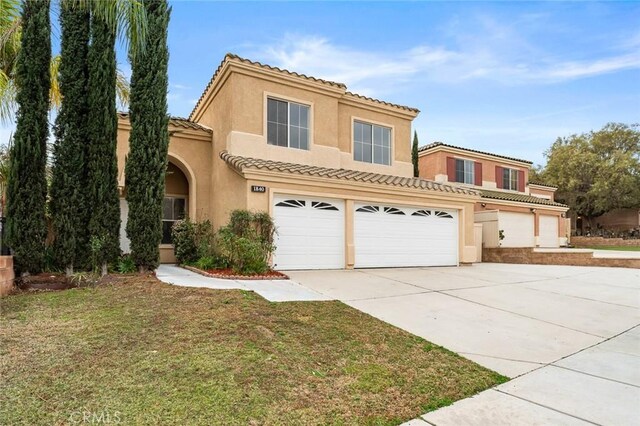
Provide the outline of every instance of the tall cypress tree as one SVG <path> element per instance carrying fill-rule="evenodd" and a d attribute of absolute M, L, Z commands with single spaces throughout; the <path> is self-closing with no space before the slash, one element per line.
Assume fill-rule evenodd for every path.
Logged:
<path fill-rule="evenodd" d="M 413 173 L 414 177 L 419 177 L 419 170 L 418 163 L 419 159 L 418 142 L 417 131 L 414 131 L 414 136 L 412 146 L 412 155 Z"/>
<path fill-rule="evenodd" d="M 96 262 L 102 265 L 102 275 L 107 273 L 107 263 L 115 260 L 120 252 L 119 241 L 120 213 L 117 175 L 118 175 L 116 150 L 117 142 L 116 77 L 116 66 L 115 47 L 116 33 L 114 28 L 93 14 L 91 21 L 91 45 L 89 51 L 89 113 L 88 117 L 89 141 L 87 156 L 87 181 L 86 206 L 90 209 L 85 217 L 88 223 L 90 241 L 83 241 L 84 245 L 89 243 Z"/>
<path fill-rule="evenodd" d="M 47 190 L 46 173 L 46 148 L 49 128 L 48 123 L 51 54 L 49 4 L 49 0 L 25 0 L 22 12 L 22 22 L 23 28 L 21 47 L 16 66 L 17 97 L 18 111 L 7 191 L 7 227 L 9 243 L 13 249 L 16 269 L 24 274 L 39 272 L 43 266 L 46 233 L 45 208 Z"/>
<path fill-rule="evenodd" d="M 87 93 L 88 87 L 88 68 L 87 63 L 89 35 L 89 12 L 73 6 L 73 0 L 62 0 L 61 5 L 60 20 L 62 32 L 61 41 L 61 60 L 59 70 L 59 87 L 63 98 L 54 129 L 56 140 L 53 153 L 53 174 L 52 178 L 50 207 L 55 235 L 54 249 L 58 263 L 66 268 L 67 275 L 73 274 L 74 266 L 81 262 L 76 263 L 76 253 L 85 247 L 78 247 L 77 241 L 82 241 L 85 230 L 82 225 L 85 221 L 83 211 L 86 204 L 83 198 L 85 182 L 85 147 L 88 141 L 87 123 L 88 115 Z"/>
<path fill-rule="evenodd" d="M 168 60 L 167 34 L 170 10 L 165 0 L 143 0 L 147 15 L 148 25 L 146 45 L 144 51 L 132 58 L 132 68 L 130 110 L 131 129 L 130 138 L 130 150 L 125 170 L 127 197 L 129 212 L 126 230 L 131 243 L 132 256 L 141 273 L 159 265 L 159 246 L 162 236 L 162 203 L 164 195 L 164 181 L 167 164 L 168 136 L 167 94 L 168 78 L 167 72 Z"/>

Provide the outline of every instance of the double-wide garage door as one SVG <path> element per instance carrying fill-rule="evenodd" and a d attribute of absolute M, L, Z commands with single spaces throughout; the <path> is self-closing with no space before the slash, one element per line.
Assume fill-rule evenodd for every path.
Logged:
<path fill-rule="evenodd" d="M 458 213 L 454 211 L 432 208 L 389 205 L 377 203 L 356 203 L 353 212 L 355 268 L 387 267 L 434 266 L 458 265 Z M 287 195 L 274 196 L 273 216 L 278 232 L 274 257 L 274 266 L 279 270 L 296 269 L 340 269 L 345 267 L 345 204 L 343 200 Z"/>

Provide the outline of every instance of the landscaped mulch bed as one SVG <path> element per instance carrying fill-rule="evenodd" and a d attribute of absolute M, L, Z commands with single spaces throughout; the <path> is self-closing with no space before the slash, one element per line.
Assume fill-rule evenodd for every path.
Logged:
<path fill-rule="evenodd" d="M 56 273 L 42 273 L 40 274 L 16 278 L 15 282 L 18 289 L 23 290 L 64 290 L 77 287 L 78 282 L 75 282 L 64 274 Z"/>
<path fill-rule="evenodd" d="M 180 265 L 186 269 L 208 277 L 235 280 L 289 280 L 288 276 L 278 271 L 271 270 L 265 273 L 266 274 L 242 275 L 237 274 L 231 269 L 221 269 L 203 270 L 196 267 L 185 265 Z"/>
<path fill-rule="evenodd" d="M 337 301 L 270 303 L 252 292 L 179 287 L 159 282 L 153 275 L 137 275 L 103 285 L 52 292 L 19 293 L 0 299 L 0 424 L 27 425 L 77 424 L 86 412 L 89 419 L 117 419 L 119 424 L 152 425 L 164 424 L 197 425 L 273 425 L 302 424 L 395 425 L 503 382 L 505 378 L 445 349 L 403 331 Z"/>

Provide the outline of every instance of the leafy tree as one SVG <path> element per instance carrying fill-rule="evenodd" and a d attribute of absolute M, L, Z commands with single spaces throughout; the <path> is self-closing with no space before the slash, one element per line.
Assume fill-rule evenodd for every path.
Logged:
<path fill-rule="evenodd" d="M 119 238 L 120 218 L 117 159 L 116 151 L 117 141 L 116 78 L 116 64 L 115 49 L 116 31 L 103 20 L 93 14 L 91 21 L 91 46 L 89 50 L 89 100 L 88 128 L 89 140 L 87 153 L 85 209 L 83 218 L 89 229 L 89 238 L 82 241 L 84 254 L 88 253 L 87 245 L 91 245 L 92 263 L 101 266 L 102 275 L 107 274 L 107 264 L 116 260 L 120 253 Z M 91 242 L 100 241 L 100 245 Z"/>
<path fill-rule="evenodd" d="M 143 4 L 146 10 L 148 26 L 147 39 L 144 51 L 132 59 L 132 68 L 130 114 L 131 129 L 130 138 L 130 151 L 125 168 L 125 172 L 129 213 L 126 229 L 127 234 L 131 242 L 131 254 L 140 272 L 156 268 L 159 263 L 159 246 L 162 236 L 162 205 L 164 194 L 164 182 L 167 163 L 168 138 L 167 91 L 168 81 L 167 68 L 168 60 L 167 33 L 170 11 L 165 0 L 144 0 Z"/>
<path fill-rule="evenodd" d="M 414 132 L 414 136 L 412 146 L 412 154 L 413 172 L 413 176 L 418 178 L 419 174 L 419 170 L 418 163 L 419 159 L 418 142 L 417 132 L 415 130 Z"/>
<path fill-rule="evenodd" d="M 47 186 L 45 175 L 47 142 L 49 126 L 48 121 L 50 77 L 49 68 L 51 58 L 49 0 L 26 0 L 23 5 L 21 18 L 23 27 L 20 52 L 17 58 L 15 69 L 15 77 L 18 83 L 16 98 L 18 104 L 17 123 L 8 179 L 7 198 L 7 222 L 8 240 L 13 249 L 16 269 L 26 274 L 39 272 L 43 264 L 44 245 L 46 234 L 45 209 Z"/>
<path fill-rule="evenodd" d="M 67 275 L 72 276 L 76 262 L 76 253 L 86 252 L 86 248 L 78 244 L 85 232 L 83 211 L 86 207 L 82 196 L 84 191 L 85 179 L 85 145 L 87 141 L 87 122 L 89 110 L 87 100 L 89 74 L 87 65 L 90 24 L 89 11 L 71 7 L 71 0 L 62 0 L 61 5 L 60 20 L 62 32 L 61 39 L 61 60 L 59 70 L 59 78 L 60 92 L 63 96 L 61 107 L 57 117 L 54 129 L 56 140 L 53 151 L 53 165 L 50 207 L 55 235 L 54 244 L 56 259 L 60 265 L 65 267 Z"/>
<path fill-rule="evenodd" d="M 558 139 L 545 154 L 548 162 L 541 175 L 545 181 L 557 186 L 556 198 L 570 206 L 577 214 L 581 215 L 590 223 L 591 219 L 613 209 L 640 207 L 640 130 L 638 125 L 627 125 L 619 123 L 609 123 L 600 130 Z"/>

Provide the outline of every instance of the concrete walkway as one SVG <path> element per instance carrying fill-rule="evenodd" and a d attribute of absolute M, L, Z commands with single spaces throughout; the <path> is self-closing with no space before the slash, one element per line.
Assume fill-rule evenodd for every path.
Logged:
<path fill-rule="evenodd" d="M 534 252 L 547 253 L 593 253 L 593 258 L 604 258 L 627 259 L 640 259 L 640 251 L 607 250 L 582 248 L 535 248 Z"/>
<path fill-rule="evenodd" d="M 415 420 L 409 424 L 460 425 L 518 425 L 575 424 L 640 425 L 640 270 L 634 269 L 538 265 L 478 264 L 470 267 L 450 268 L 381 269 L 347 271 L 304 271 L 288 273 L 293 279 L 317 292 L 343 301 L 353 307 L 451 350 L 514 379 L 507 383 Z"/>
<path fill-rule="evenodd" d="M 237 289 L 256 292 L 267 300 L 274 302 L 299 301 L 312 301 L 331 300 L 331 298 L 316 292 L 290 280 L 232 280 L 207 277 L 174 265 L 167 265 L 163 264 L 156 270 L 156 275 L 159 280 L 171 284 L 187 287 L 198 287 L 227 290 L 230 289 Z"/>

